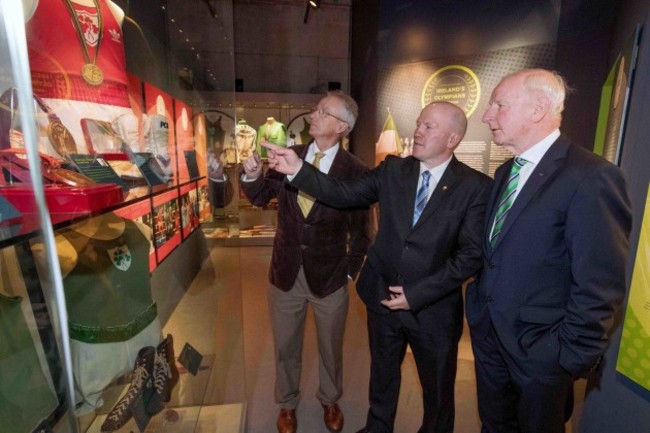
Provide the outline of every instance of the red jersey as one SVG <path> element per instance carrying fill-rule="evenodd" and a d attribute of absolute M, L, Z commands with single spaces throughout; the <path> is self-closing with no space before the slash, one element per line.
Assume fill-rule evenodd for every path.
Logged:
<path fill-rule="evenodd" d="M 102 38 L 99 44 L 98 12 L 96 8 L 81 5 L 71 2 L 80 25 L 91 62 L 95 59 L 95 63 L 104 73 L 104 82 L 96 87 L 85 82 L 81 75 L 81 69 L 87 63 L 76 29 L 64 0 L 40 0 L 34 15 L 26 25 L 27 38 L 34 93 L 44 98 L 68 99 L 128 107 L 129 103 L 125 53 L 122 30 L 105 0 L 98 0 L 103 25 Z"/>

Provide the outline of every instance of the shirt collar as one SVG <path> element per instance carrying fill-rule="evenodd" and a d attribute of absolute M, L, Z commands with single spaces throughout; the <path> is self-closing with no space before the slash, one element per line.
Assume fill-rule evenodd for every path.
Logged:
<path fill-rule="evenodd" d="M 543 139 L 539 142 L 524 152 L 519 156 L 529 162 L 534 164 L 538 164 L 551 146 L 557 139 L 560 135 L 559 129 L 556 129 Z"/>
<path fill-rule="evenodd" d="M 423 162 L 420 162 L 420 177 L 424 171 L 429 171 L 432 177 L 436 182 L 439 181 L 445 171 L 450 163 L 453 156 L 452 155 L 449 159 L 444 162 L 433 168 L 429 169 L 425 166 Z"/>
<path fill-rule="evenodd" d="M 316 152 L 321 152 L 321 151 L 314 140 L 309 146 L 309 148 L 306 157 L 312 159 L 314 158 Z M 339 143 L 336 143 L 335 145 L 328 149 L 322 152 L 325 153 L 325 158 L 333 158 L 338 151 L 340 147 Z"/>

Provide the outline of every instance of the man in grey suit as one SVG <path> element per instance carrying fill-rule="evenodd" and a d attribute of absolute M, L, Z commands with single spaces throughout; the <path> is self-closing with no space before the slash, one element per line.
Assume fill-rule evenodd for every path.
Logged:
<path fill-rule="evenodd" d="M 451 103 L 432 103 L 423 109 L 416 123 L 412 156 L 404 158 L 388 156 L 383 163 L 358 180 L 344 182 L 323 175 L 282 148 L 270 145 L 270 163 L 276 170 L 288 174 L 292 184 L 330 205 L 338 207 L 379 203 L 379 226 L 375 241 L 369 250 L 356 287 L 367 308 L 371 363 L 369 398 L 370 406 L 365 426 L 360 432 L 384 433 L 393 431 L 401 378 L 400 368 L 408 344 L 412 349 L 423 391 L 424 413 L 420 433 L 452 433 L 454 424 L 454 384 L 456 373 L 458 344 L 462 331 L 463 315 L 461 285 L 467 278 L 476 273 L 480 266 L 485 209 L 491 181 L 488 177 L 458 161 L 452 154 L 465 134 L 467 120 L 462 110 Z"/>
<path fill-rule="evenodd" d="M 625 293 L 625 268 L 631 219 L 630 205 L 622 172 L 619 168 L 579 146 L 572 145 L 559 131 L 566 90 L 565 82 L 557 73 L 541 69 L 519 71 L 504 78 L 493 92 L 483 120 L 491 128 L 495 142 L 517 155 L 497 170 L 487 212 L 482 271 L 467 289 L 467 314 L 475 357 L 479 408 L 483 433 L 561 433 L 573 410 L 573 381 L 596 369 L 605 350 L 614 313 L 621 304 Z"/>

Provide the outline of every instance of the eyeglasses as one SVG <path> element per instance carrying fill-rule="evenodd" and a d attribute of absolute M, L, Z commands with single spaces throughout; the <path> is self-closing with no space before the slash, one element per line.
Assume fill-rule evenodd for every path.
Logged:
<path fill-rule="evenodd" d="M 322 108 L 316 107 L 315 107 L 310 110 L 311 115 L 316 115 L 317 117 L 322 118 L 326 116 L 329 116 L 346 124 L 348 124 L 348 122 L 340 117 L 337 116 L 333 114 Z"/>

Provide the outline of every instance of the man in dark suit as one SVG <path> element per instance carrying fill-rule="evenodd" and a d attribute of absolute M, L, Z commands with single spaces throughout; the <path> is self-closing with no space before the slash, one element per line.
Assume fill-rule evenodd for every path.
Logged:
<path fill-rule="evenodd" d="M 467 314 L 475 357 L 479 407 L 484 433 L 561 433 L 573 410 L 573 381 L 596 369 L 607 344 L 607 333 L 625 292 L 625 265 L 631 221 L 630 206 L 622 173 L 617 167 L 583 148 L 571 144 L 559 131 L 566 90 L 565 82 L 557 73 L 540 69 L 520 71 L 504 78 L 493 92 L 483 120 L 491 129 L 496 143 L 513 152 L 517 157 L 506 162 L 497 171 L 487 211 L 483 270 L 467 289 Z"/>
<path fill-rule="evenodd" d="M 379 203 L 379 226 L 375 242 L 369 251 L 357 283 L 357 290 L 367 307 L 371 362 L 371 371 L 369 395 L 370 406 L 365 427 L 360 432 L 384 433 L 393 431 L 401 378 L 399 370 L 409 344 L 412 349 L 423 391 L 424 414 L 420 433 L 452 433 L 454 424 L 454 384 L 456 373 L 458 344 L 462 331 L 463 314 L 461 284 L 478 270 L 481 264 L 482 234 L 486 204 L 491 182 L 488 177 L 458 161 L 452 154 L 466 132 L 467 120 L 462 110 L 451 103 L 432 103 L 423 109 L 417 121 L 411 157 L 403 158 L 388 156 L 384 162 L 359 180 L 344 182 L 321 174 L 279 147 L 272 147 L 270 165 L 289 175 L 292 184 L 313 195 L 324 202 L 338 207 Z"/>
<path fill-rule="evenodd" d="M 344 328 L 349 304 L 348 281 L 357 275 L 370 242 L 367 209 L 338 210 L 319 203 L 284 181 L 285 176 L 271 169 L 262 177 L 262 162 L 256 153 L 243 163 L 245 173 L 241 185 L 246 195 L 255 206 L 264 206 L 271 198 L 278 197 L 278 222 L 270 268 L 270 283 L 269 298 L 276 357 L 276 377 L 275 398 L 281 409 L 277 424 L 279 433 L 295 433 L 297 426 L 295 411 L 300 395 L 301 355 L 306 311 L 309 303 L 313 309 L 318 337 L 320 386 L 317 395 L 324 408 L 324 421 L 329 431 L 338 432 L 343 428 L 343 414 L 337 403 L 342 394 L 342 348 Z M 352 98 L 340 92 L 331 92 L 317 104 L 310 116 L 310 135 L 315 138 L 310 144 L 290 147 L 292 154 L 336 178 L 347 180 L 356 178 L 367 172 L 367 167 L 359 160 L 341 147 L 340 142 L 353 128 L 358 112 L 357 106 Z"/>

